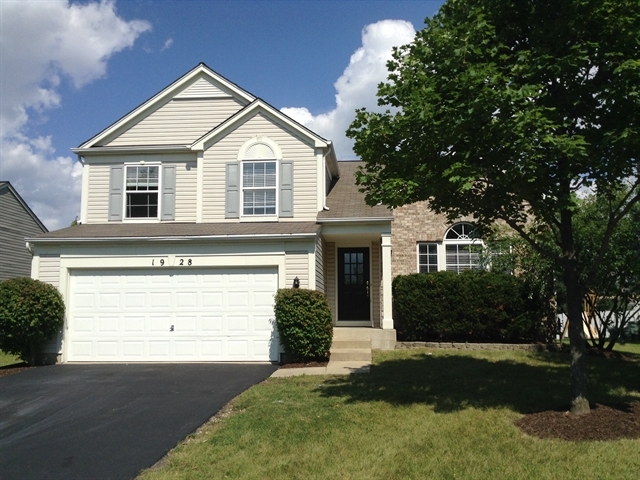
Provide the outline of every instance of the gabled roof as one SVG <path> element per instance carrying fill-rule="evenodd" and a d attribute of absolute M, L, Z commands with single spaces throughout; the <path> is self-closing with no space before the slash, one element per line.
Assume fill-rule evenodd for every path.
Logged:
<path fill-rule="evenodd" d="M 260 113 L 277 122 L 285 125 L 289 128 L 295 131 L 303 137 L 311 140 L 316 148 L 326 148 L 332 146 L 331 142 L 321 137 L 258 97 L 251 103 L 236 113 L 194 142 L 191 146 L 191 150 L 205 150 L 208 146 L 226 135 L 248 119 Z"/>
<path fill-rule="evenodd" d="M 237 98 L 246 103 L 249 103 L 255 100 L 254 96 L 237 85 L 211 69 L 205 63 L 200 63 L 193 69 L 172 83 L 167 87 L 142 104 L 131 111 L 95 136 L 80 145 L 78 149 L 84 149 L 102 145 L 105 140 L 126 129 L 148 115 L 152 111 L 175 97 L 178 93 L 197 81 L 201 78 L 208 78 L 214 83 L 231 92 L 232 96 Z"/>
<path fill-rule="evenodd" d="M 335 181 L 333 186 L 327 197 L 326 202 L 328 210 L 324 210 L 318 213 L 318 223 L 346 221 L 363 221 L 386 220 L 391 221 L 393 218 L 393 212 L 387 207 L 383 205 L 370 206 L 365 203 L 365 194 L 359 191 L 359 187 L 355 184 L 355 173 L 358 166 L 364 165 L 364 162 L 356 161 L 342 161 L 338 163 L 340 171 L 340 177 Z"/>
<path fill-rule="evenodd" d="M 18 193 L 9 181 L 0 181 L 0 191 L 7 189 L 16 199 L 21 205 L 27 213 L 31 216 L 38 226 L 44 233 L 49 232 L 47 228 L 40 220 Z"/>

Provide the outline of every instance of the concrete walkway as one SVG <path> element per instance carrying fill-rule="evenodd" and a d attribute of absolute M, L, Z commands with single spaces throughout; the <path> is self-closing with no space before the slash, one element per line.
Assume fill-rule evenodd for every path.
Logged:
<path fill-rule="evenodd" d="M 273 378 L 279 378 L 306 375 L 347 375 L 355 373 L 369 373 L 371 364 L 370 362 L 347 361 L 330 361 L 326 367 L 291 368 L 280 369 L 274 372 L 271 376 Z"/>

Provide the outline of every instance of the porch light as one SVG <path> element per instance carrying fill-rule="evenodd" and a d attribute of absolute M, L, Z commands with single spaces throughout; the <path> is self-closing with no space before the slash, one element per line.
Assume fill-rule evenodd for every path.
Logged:
<path fill-rule="evenodd" d="M 296 276 L 293 281 L 293 288 L 297 288 L 296 289 L 300 287 L 300 281 L 298 277 Z"/>

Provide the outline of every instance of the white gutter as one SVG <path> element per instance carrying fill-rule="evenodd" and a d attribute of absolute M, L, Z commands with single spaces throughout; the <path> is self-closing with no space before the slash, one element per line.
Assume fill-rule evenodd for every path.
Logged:
<path fill-rule="evenodd" d="M 261 240 L 278 239 L 299 239 L 314 238 L 318 235 L 315 233 L 293 234 L 262 234 L 240 235 L 217 235 L 195 236 L 170 236 L 148 237 L 86 237 L 64 238 L 27 238 L 27 243 L 85 243 L 108 242 L 114 241 L 123 242 L 143 242 L 166 241 L 192 241 L 215 240 L 221 241 L 226 240 L 248 240 L 257 239 Z"/>
<path fill-rule="evenodd" d="M 353 217 L 349 218 L 318 218 L 317 221 L 319 223 L 370 223 L 389 222 L 393 221 L 393 217 Z"/>

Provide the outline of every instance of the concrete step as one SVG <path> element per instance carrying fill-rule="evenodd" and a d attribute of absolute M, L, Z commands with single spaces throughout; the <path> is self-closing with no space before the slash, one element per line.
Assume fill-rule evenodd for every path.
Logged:
<path fill-rule="evenodd" d="M 334 327 L 333 332 L 333 340 L 371 340 L 372 330 L 371 328 L 351 327 Z"/>
<path fill-rule="evenodd" d="M 343 349 L 371 349 L 371 340 L 354 339 L 336 340 L 334 337 L 331 348 L 331 351 Z"/>
<path fill-rule="evenodd" d="M 341 349 L 331 351 L 330 362 L 372 362 L 372 355 L 370 349 Z"/>

